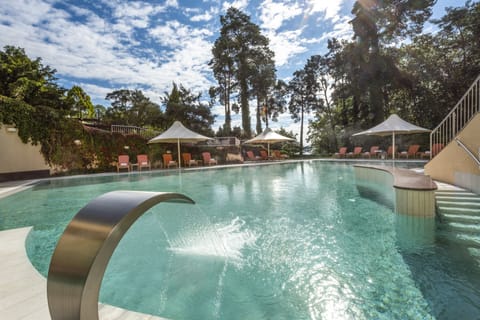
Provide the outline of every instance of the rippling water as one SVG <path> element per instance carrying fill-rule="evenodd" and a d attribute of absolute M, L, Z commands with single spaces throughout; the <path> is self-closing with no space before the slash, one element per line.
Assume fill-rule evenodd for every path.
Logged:
<path fill-rule="evenodd" d="M 41 273 L 46 274 L 51 253 L 59 236 L 68 222 L 76 212 L 94 197 L 112 190 L 174 191 L 186 194 L 198 202 L 194 206 L 182 204 L 161 204 L 154 207 L 133 225 L 113 255 L 102 284 L 101 301 L 130 309 L 176 319 L 451 319 L 456 315 L 464 319 L 477 319 L 480 313 L 480 276 L 477 261 L 458 245 L 440 241 L 435 233 L 434 221 L 394 215 L 390 206 L 360 195 L 355 185 L 352 166 L 317 162 L 200 171 L 168 175 L 154 174 L 110 177 L 85 181 L 73 180 L 56 181 L 9 197 L 0 201 L 2 229 L 27 225 L 36 225 L 27 242 L 29 257 Z"/>

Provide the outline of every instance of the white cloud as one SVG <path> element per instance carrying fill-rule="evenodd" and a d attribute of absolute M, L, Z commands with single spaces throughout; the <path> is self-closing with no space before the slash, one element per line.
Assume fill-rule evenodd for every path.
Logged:
<path fill-rule="evenodd" d="M 206 22 L 211 20 L 217 17 L 219 10 L 217 7 L 212 7 L 207 11 L 195 10 L 194 14 L 189 19 L 193 22 Z"/>
<path fill-rule="evenodd" d="M 266 0 L 260 5 L 261 11 L 260 19 L 262 23 L 262 28 L 273 30 L 277 30 L 282 26 L 284 22 L 302 14 L 302 10 L 296 2 L 290 4 L 286 2 L 276 3 L 271 0 Z"/>
<path fill-rule="evenodd" d="M 325 18 L 331 20 L 335 23 L 340 17 L 340 12 L 343 4 L 346 0 L 307 0 L 307 14 L 311 15 L 315 13 L 322 12 L 325 14 Z"/>
<path fill-rule="evenodd" d="M 303 29 L 296 29 L 298 30 L 287 31 L 278 33 L 272 32 L 267 32 L 266 36 L 270 39 L 270 48 L 274 51 L 275 55 L 275 62 L 277 66 L 282 66 L 288 63 L 289 59 L 296 55 L 307 51 L 307 49 L 302 43 L 301 34 Z"/>
<path fill-rule="evenodd" d="M 211 83 L 208 77 L 210 70 L 208 66 L 211 44 L 207 39 L 212 33 L 206 29 L 198 28 L 192 29 L 173 20 L 162 27 L 152 28 L 150 41 L 158 41 L 163 50 L 156 52 L 154 48 L 140 46 L 131 30 L 139 25 L 125 18 L 122 23 L 113 23 L 100 17 L 91 11 L 74 7 L 72 11 L 85 17 L 87 22 L 82 24 L 74 23 L 67 11 L 57 9 L 42 0 L 27 1 L 12 2 L 12 5 L 0 7 L 0 34 L 0 46 L 11 45 L 22 47 L 31 58 L 42 57 L 44 64 L 49 65 L 56 69 L 60 78 L 64 75 L 76 82 L 82 83 L 85 91 L 98 99 L 104 99 L 106 92 L 121 88 L 140 88 L 144 91 L 152 94 L 152 100 L 158 100 L 158 96 L 170 88 L 172 81 L 183 84 L 188 88 L 198 91 L 207 90 Z M 131 8 L 115 11 L 117 16 L 130 17 L 152 14 L 155 10 L 147 3 L 145 8 L 137 4 Z M 92 79 L 103 81 L 105 85 L 86 85 Z M 31 11 L 31 5 L 37 9 Z"/>
<path fill-rule="evenodd" d="M 184 45 L 198 37 L 202 38 L 207 37 L 212 35 L 211 31 L 207 29 L 199 28 L 191 28 L 190 26 L 182 24 L 174 19 L 173 21 L 169 21 L 164 25 L 158 26 L 154 28 L 149 30 L 149 34 L 156 39 L 160 44 L 168 46 L 177 47 L 185 46 Z"/>
<path fill-rule="evenodd" d="M 249 0 L 236 0 L 232 1 L 227 1 L 223 2 L 222 7 L 223 11 L 226 11 L 228 8 L 233 7 L 234 7 L 240 10 L 245 10 L 247 7 L 249 3 Z"/>
<path fill-rule="evenodd" d="M 112 88 L 108 88 L 101 86 L 91 84 L 87 83 L 79 83 L 78 85 L 86 92 L 87 92 L 92 99 L 93 100 L 103 100 L 107 94 L 113 91 Z"/>
<path fill-rule="evenodd" d="M 319 38 L 320 41 L 332 38 L 343 39 L 352 39 L 352 36 L 353 32 L 351 24 L 349 22 L 352 18 L 348 16 L 344 16 L 339 18 L 337 22 L 333 25 L 333 29 L 330 31 L 323 34 L 321 38 Z"/>

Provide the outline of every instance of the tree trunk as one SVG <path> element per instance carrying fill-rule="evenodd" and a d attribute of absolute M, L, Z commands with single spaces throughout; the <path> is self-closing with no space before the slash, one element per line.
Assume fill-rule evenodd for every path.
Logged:
<path fill-rule="evenodd" d="M 300 155 L 303 155 L 303 132 L 304 114 L 304 107 L 302 103 L 301 112 L 301 119 L 300 136 Z"/>
<path fill-rule="evenodd" d="M 241 80 L 240 78 L 240 98 L 242 117 L 242 125 L 245 135 L 245 136 L 250 138 L 252 134 L 251 129 L 250 117 L 249 113 L 248 94 L 248 87 L 247 80 L 243 76 Z"/>
<path fill-rule="evenodd" d="M 257 100 L 256 117 L 256 128 L 257 134 L 260 134 L 262 132 L 261 117 L 261 110 L 262 106 L 261 105 L 260 99 L 257 95 Z"/>
<path fill-rule="evenodd" d="M 231 115 L 230 96 L 230 86 L 231 85 L 227 84 L 225 90 L 225 123 L 224 130 L 229 136 L 230 134 L 232 129 L 231 126 Z"/>
<path fill-rule="evenodd" d="M 264 104 L 264 108 L 265 118 L 266 128 L 268 128 L 269 115 L 268 104 L 266 103 Z"/>

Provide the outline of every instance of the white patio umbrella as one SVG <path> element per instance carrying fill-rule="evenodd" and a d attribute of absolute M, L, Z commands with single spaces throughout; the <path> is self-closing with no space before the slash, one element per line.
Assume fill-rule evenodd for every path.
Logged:
<path fill-rule="evenodd" d="M 402 119 L 396 114 L 392 114 L 383 122 L 376 126 L 364 131 L 352 135 L 354 136 L 363 135 L 370 135 L 385 136 L 392 135 L 392 158 L 395 159 L 395 134 L 406 134 L 421 133 L 430 132 L 431 130 L 420 127 L 412 124 Z"/>
<path fill-rule="evenodd" d="M 255 137 L 251 139 L 244 142 L 244 144 L 260 144 L 267 143 L 268 147 L 268 155 L 270 155 L 270 143 L 274 143 L 291 141 L 295 141 L 295 139 L 294 139 L 280 135 L 280 134 L 276 133 L 269 128 L 266 128 L 262 133 Z"/>
<path fill-rule="evenodd" d="M 201 141 L 210 140 L 214 139 L 207 137 L 195 132 L 188 129 L 179 121 L 175 121 L 171 127 L 161 134 L 153 138 L 148 141 L 149 144 L 154 143 L 177 143 L 178 155 L 178 164 L 181 169 L 181 163 L 180 142 L 195 143 Z"/>

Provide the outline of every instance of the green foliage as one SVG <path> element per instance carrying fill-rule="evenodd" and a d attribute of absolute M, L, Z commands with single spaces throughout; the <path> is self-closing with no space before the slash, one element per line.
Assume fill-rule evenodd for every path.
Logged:
<path fill-rule="evenodd" d="M 115 165 L 118 155 L 123 154 L 130 155 L 130 162 L 136 162 L 135 158 L 137 154 L 148 154 L 151 161 L 159 160 L 160 158 L 155 149 L 147 145 L 147 140 L 141 136 L 133 135 L 124 136 L 124 135 L 83 126 L 80 122 L 75 122 L 74 124 L 53 134 L 51 141 L 55 144 L 42 146 L 42 152 L 47 153 L 51 161 L 55 166 L 57 173 L 62 173 L 65 171 L 72 173 L 82 173 L 111 171 L 115 170 Z"/>
<path fill-rule="evenodd" d="M 181 85 L 178 87 L 174 82 L 170 93 L 165 93 L 164 97 L 162 97 L 162 101 L 165 106 L 164 120 L 165 122 L 165 129 L 174 123 L 174 121 L 180 121 L 190 129 L 207 136 L 213 136 L 213 131 L 211 127 L 213 124 L 215 116 L 211 112 L 211 106 L 201 102 L 201 94 L 195 94 Z"/>
<path fill-rule="evenodd" d="M 111 101 L 111 107 L 106 110 L 102 119 L 106 124 L 127 125 L 142 127 L 148 125 L 155 127 L 161 128 L 164 122 L 163 115 L 159 105 L 154 103 L 139 90 L 131 90 L 124 89 L 120 90 L 117 90 L 107 94 L 106 99 Z"/>
<path fill-rule="evenodd" d="M 328 94 L 322 96 L 325 103 L 316 112 L 315 117 L 310 124 L 309 140 L 318 152 L 336 152 L 341 145 L 351 147 L 355 144 L 383 143 L 371 137 L 364 141 L 360 138 L 351 138 L 352 134 L 379 123 L 392 113 L 396 113 L 406 120 L 427 128 L 435 128 L 455 105 L 480 73 L 480 2 L 467 1 L 465 5 L 457 8 L 449 8 L 446 15 L 434 23 L 441 29 L 434 34 L 427 34 L 416 36 L 400 47 L 392 46 L 393 41 L 417 33 L 431 12 L 432 1 L 403 1 L 384 1 L 356 2 L 352 13 L 356 16 L 352 22 L 356 40 L 355 42 L 330 39 L 328 45 L 329 52 L 320 57 L 317 80 L 328 79 Z M 426 135 L 414 136 L 418 143 L 425 143 Z M 410 137 L 402 139 L 406 143 Z"/>
<path fill-rule="evenodd" d="M 73 115 L 81 119 L 85 117 L 88 118 L 92 118 L 95 114 L 93 105 L 89 96 L 85 93 L 81 87 L 77 86 L 73 86 L 67 93 L 67 98 L 72 106 L 73 110 L 72 109 Z"/>
<path fill-rule="evenodd" d="M 57 130 L 61 122 L 69 122 L 64 117 L 69 114 L 72 107 L 64 97 L 65 90 L 56 85 L 54 75 L 56 71 L 47 66 L 43 66 L 40 58 L 32 60 L 26 55 L 23 49 L 10 46 L 6 46 L 0 53 L 0 118 L 1 122 L 15 125 L 18 129 L 18 134 L 24 143 L 47 145 L 52 144 L 50 140 L 51 133 Z M 50 161 L 47 155 L 45 160 Z"/>
<path fill-rule="evenodd" d="M 299 143 L 295 141 L 296 142 L 288 142 L 272 144 L 270 147 L 271 150 L 275 150 L 273 149 L 279 150 L 283 153 L 289 155 L 290 157 L 295 155 L 301 153 L 302 150 Z M 285 128 L 281 127 L 280 129 L 274 131 L 277 133 L 283 136 L 284 136 L 297 140 L 297 134 L 296 134 L 291 131 L 287 131 Z"/>

